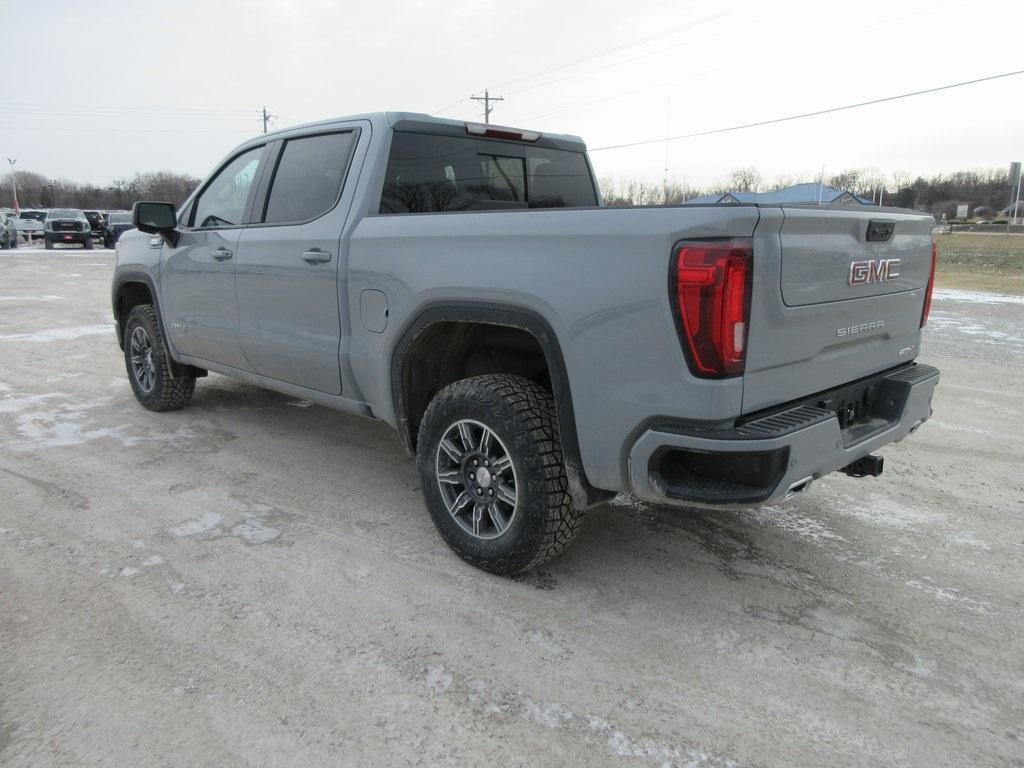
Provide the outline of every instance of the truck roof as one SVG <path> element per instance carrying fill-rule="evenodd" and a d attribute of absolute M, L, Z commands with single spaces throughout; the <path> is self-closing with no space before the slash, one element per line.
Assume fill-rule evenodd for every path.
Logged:
<path fill-rule="evenodd" d="M 366 120 L 377 126 L 391 128 L 400 127 L 425 132 L 432 126 L 436 126 L 439 133 L 457 133 L 464 135 L 466 125 L 478 124 L 473 121 L 458 120 L 438 117 L 423 113 L 399 111 L 387 111 L 335 117 L 306 123 L 270 132 L 245 142 L 245 144 L 270 136 L 283 135 L 317 126 L 327 126 L 343 121 Z M 542 139 L 536 143 L 540 145 L 556 145 L 581 151 L 586 151 L 585 143 L 581 137 L 573 135 L 542 132 L 516 127 L 511 130 L 540 133 Z M 492 126 L 496 128 L 507 126 Z"/>

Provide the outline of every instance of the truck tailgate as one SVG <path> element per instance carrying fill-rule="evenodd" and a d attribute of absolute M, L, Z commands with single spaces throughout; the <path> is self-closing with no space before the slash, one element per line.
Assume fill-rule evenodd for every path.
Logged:
<path fill-rule="evenodd" d="M 923 305 L 931 270 L 932 240 L 932 217 L 871 207 L 861 209 L 784 207 L 763 209 L 754 242 L 754 271 L 742 412 L 748 413 L 814 393 L 911 361 L 918 353 Z"/>

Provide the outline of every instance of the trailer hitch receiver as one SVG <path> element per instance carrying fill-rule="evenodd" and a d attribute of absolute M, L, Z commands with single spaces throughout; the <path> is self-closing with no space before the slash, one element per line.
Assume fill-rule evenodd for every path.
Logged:
<path fill-rule="evenodd" d="M 883 457 L 873 454 L 869 454 L 849 464 L 842 469 L 843 472 L 852 477 L 864 477 L 868 476 L 875 477 L 882 475 L 884 461 Z"/>

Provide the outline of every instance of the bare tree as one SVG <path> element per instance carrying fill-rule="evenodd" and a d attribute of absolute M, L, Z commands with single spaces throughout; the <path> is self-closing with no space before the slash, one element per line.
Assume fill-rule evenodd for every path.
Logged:
<path fill-rule="evenodd" d="M 764 184 L 762 175 L 754 166 L 737 169 L 731 172 L 728 179 L 728 184 L 730 191 L 747 192 L 760 192 Z"/>

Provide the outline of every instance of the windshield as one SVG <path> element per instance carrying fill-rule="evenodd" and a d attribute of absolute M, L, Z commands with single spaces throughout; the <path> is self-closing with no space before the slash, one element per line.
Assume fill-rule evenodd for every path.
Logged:
<path fill-rule="evenodd" d="M 44 221 L 48 215 L 44 212 L 38 211 L 25 211 L 20 214 L 20 218 L 24 220 L 29 220 Z"/>
<path fill-rule="evenodd" d="M 49 212 L 49 218 L 79 218 L 83 217 L 82 211 L 70 209 L 54 209 Z"/>
<path fill-rule="evenodd" d="M 128 213 L 110 213 L 108 219 L 108 224 L 132 224 L 132 214 Z"/>

